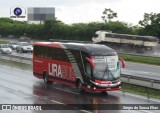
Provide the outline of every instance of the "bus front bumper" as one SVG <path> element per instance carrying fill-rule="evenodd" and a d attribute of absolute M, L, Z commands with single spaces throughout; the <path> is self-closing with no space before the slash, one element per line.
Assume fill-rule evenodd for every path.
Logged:
<path fill-rule="evenodd" d="M 83 87 L 84 90 L 89 91 L 95 92 L 98 91 L 96 92 L 101 91 L 114 91 L 121 90 L 121 86 L 113 88 L 100 88 L 92 87 L 94 88 Z"/>
<path fill-rule="evenodd" d="M 89 81 L 96 86 L 101 87 L 108 88 L 112 88 L 117 86 L 121 84 L 121 81 L 118 82 L 113 84 L 112 83 L 108 84 L 103 84 L 105 83 L 101 84 L 103 83 L 98 83 L 91 80 Z"/>

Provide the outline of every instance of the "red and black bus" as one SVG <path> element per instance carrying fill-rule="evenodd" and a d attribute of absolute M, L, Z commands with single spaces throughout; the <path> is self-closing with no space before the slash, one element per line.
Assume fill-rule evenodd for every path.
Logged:
<path fill-rule="evenodd" d="M 86 90 L 89 91 L 99 91 L 104 92 L 109 91 L 120 90 L 121 80 L 120 81 L 121 67 L 125 66 L 123 59 L 119 58 L 118 57 L 117 53 L 112 49 L 104 45 L 94 44 L 69 43 L 51 42 L 37 42 L 34 44 L 33 55 L 33 72 L 34 76 L 38 78 L 43 79 L 45 83 L 54 82 L 76 87 L 79 92 Z M 119 62 L 121 61 L 122 63 Z"/>

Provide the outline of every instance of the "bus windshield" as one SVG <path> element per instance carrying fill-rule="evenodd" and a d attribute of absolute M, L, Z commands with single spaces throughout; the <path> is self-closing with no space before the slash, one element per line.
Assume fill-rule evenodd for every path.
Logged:
<path fill-rule="evenodd" d="M 119 79 L 120 75 L 120 63 L 118 61 L 118 56 L 108 56 L 110 57 L 105 57 L 102 59 L 94 59 L 94 63 L 93 76 L 94 79 L 103 80 L 112 80 L 110 81 L 114 80 Z"/>

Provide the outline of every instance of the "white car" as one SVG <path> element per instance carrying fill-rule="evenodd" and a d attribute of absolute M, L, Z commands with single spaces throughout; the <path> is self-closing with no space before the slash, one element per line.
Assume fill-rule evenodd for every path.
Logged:
<path fill-rule="evenodd" d="M 33 50 L 32 44 L 31 46 L 28 42 L 19 42 L 16 48 L 16 51 L 19 52 L 32 52 Z"/>
<path fill-rule="evenodd" d="M 0 47 L 0 51 L 1 53 L 10 54 L 12 53 L 12 49 L 6 44 L 1 44 Z"/>
<path fill-rule="evenodd" d="M 17 43 L 15 42 L 9 42 L 8 44 L 11 49 L 16 49 L 17 45 Z"/>

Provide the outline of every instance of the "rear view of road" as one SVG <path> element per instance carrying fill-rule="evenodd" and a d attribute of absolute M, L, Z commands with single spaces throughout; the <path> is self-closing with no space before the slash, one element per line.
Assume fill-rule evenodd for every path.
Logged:
<path fill-rule="evenodd" d="M 42 80 L 36 79 L 38 78 L 33 77 L 32 72 L 3 66 L 0 66 L 0 101 L 1 99 L 0 104 L 57 104 L 61 105 L 80 104 L 86 107 L 87 109 L 87 104 L 91 105 L 94 104 L 102 104 L 108 106 L 111 104 L 120 104 L 118 105 L 127 104 L 155 104 L 160 105 L 160 101 L 158 100 L 149 100 L 144 97 L 128 94 L 124 94 L 119 91 L 111 92 L 110 91 L 108 96 L 104 95 L 102 95 L 99 93 L 90 93 L 88 92 L 80 94 L 77 92 L 75 88 L 73 88 L 61 85 L 54 83 L 49 85 L 45 85 Z M 51 110 L 49 111 L 23 111 L 23 113 L 51 113 L 55 112 L 58 113 L 93 113 L 91 112 L 98 113 L 106 113 L 110 112 L 115 113 L 159 113 L 159 110 L 110 110 L 112 111 L 106 110 L 75 110 L 77 111 L 71 110 L 64 110 L 66 111 L 60 110 Z M 14 113 L 15 111 L 2 111 L 2 113 Z M 22 113 L 22 111 L 17 111 L 15 112 L 18 113 Z M 71 107 L 73 106 L 68 106 Z"/>

